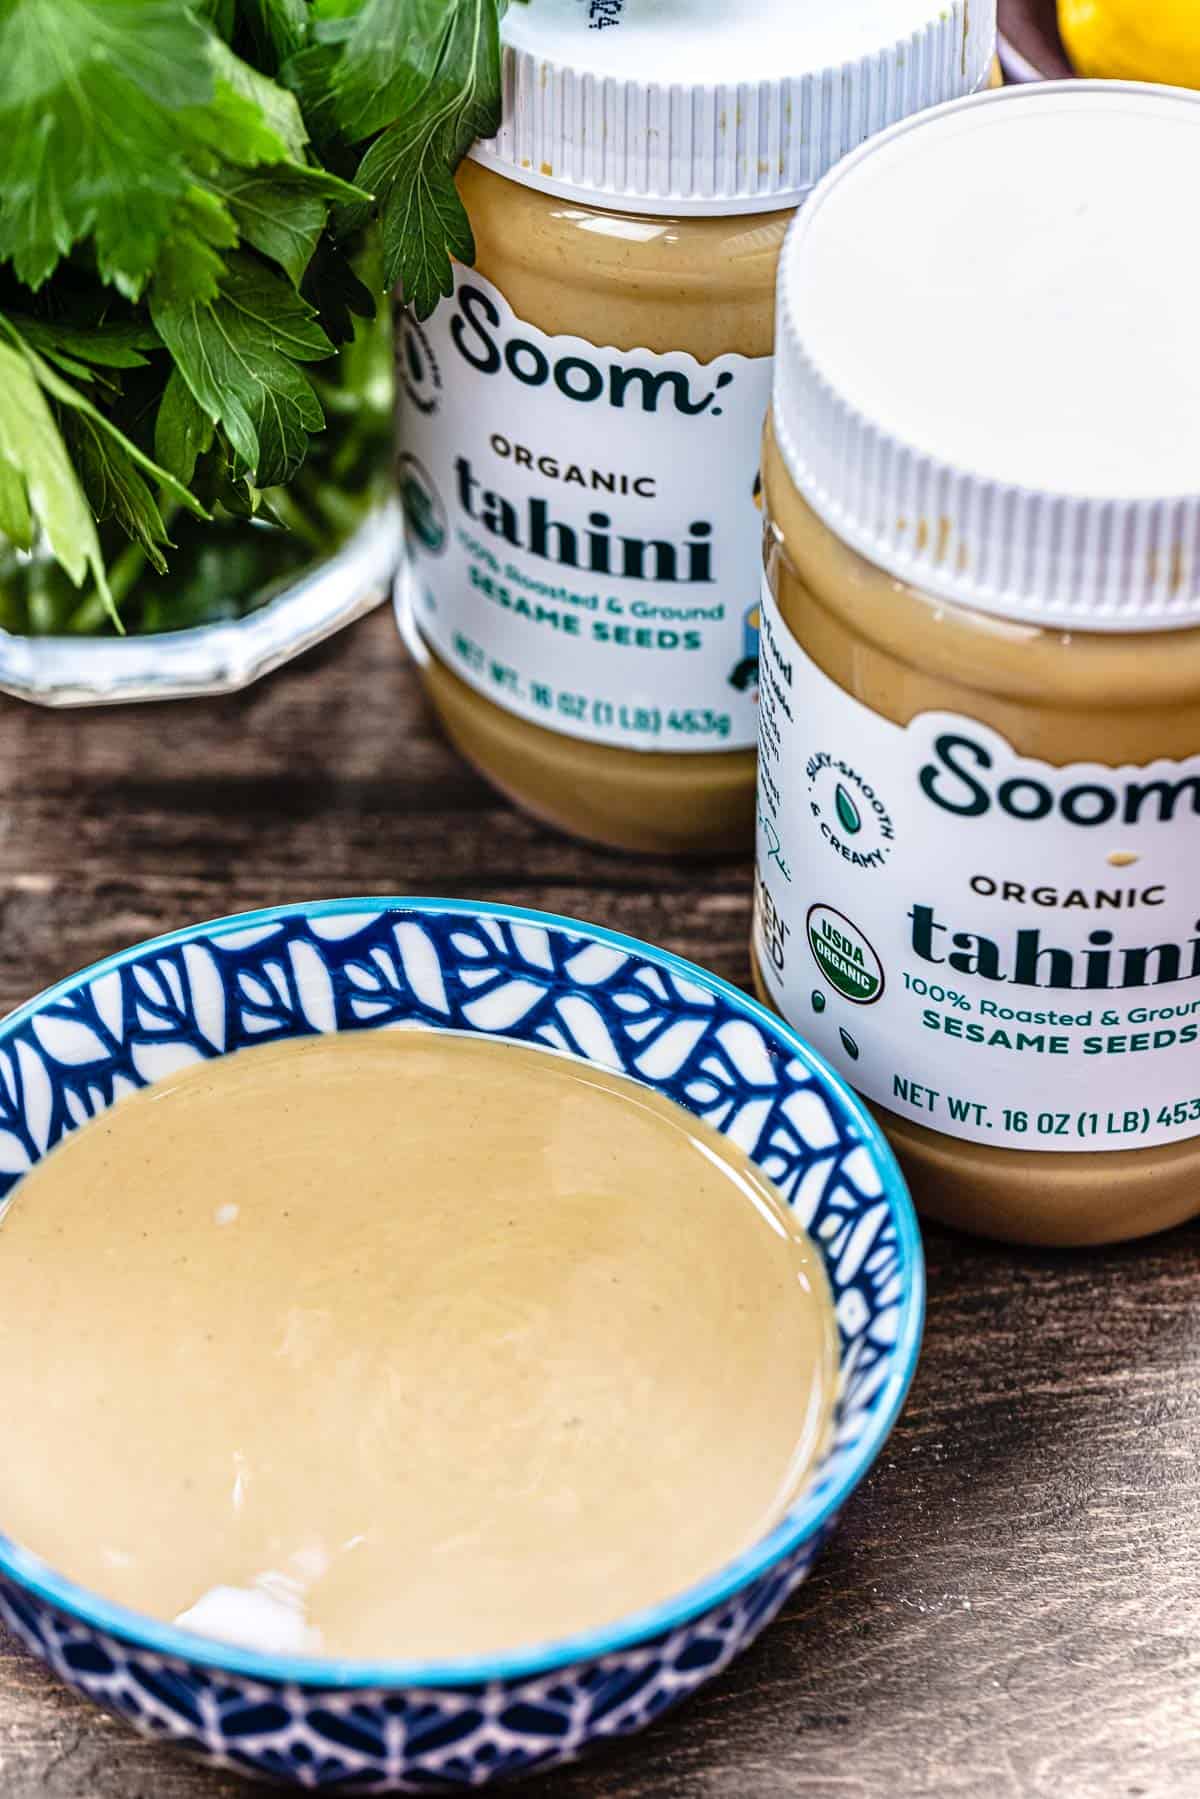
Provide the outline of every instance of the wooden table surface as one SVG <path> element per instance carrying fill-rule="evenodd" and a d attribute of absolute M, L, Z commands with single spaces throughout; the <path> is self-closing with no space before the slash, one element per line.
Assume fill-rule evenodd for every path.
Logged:
<path fill-rule="evenodd" d="M 903 1419 L 810 1581 L 754 1649 L 702 1695 L 643 1736 L 526 1790 L 556 1799 L 892 1799 L 896 1795 L 1149 1799 L 1200 1792 L 1200 1228 L 1101 1254 L 1018 1253 L 929 1232 L 929 1321 L 920 1369 Z M 559 839 L 513 812 L 458 762 L 434 730 L 385 612 L 235 700 L 57 716 L 0 699 L 0 1005 L 7 1008 L 62 974 L 133 941 L 188 921 L 302 896 L 408 892 L 493 898 L 575 914 L 641 935 L 746 982 L 749 866 L 699 868 L 601 853 Z M 229 1799 L 253 1789 L 177 1758 L 67 1694 L 0 1632 L 0 1799 Z"/>

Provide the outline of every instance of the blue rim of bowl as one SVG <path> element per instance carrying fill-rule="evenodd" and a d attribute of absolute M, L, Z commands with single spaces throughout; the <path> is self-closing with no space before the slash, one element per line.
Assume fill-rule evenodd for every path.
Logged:
<path fill-rule="evenodd" d="M 767 1536 L 712 1575 L 672 1598 L 587 1631 L 495 1655 L 424 1662 L 279 1656 L 222 1644 L 105 1600 L 65 1578 L 0 1533 L 0 1574 L 60 1611 L 140 1649 L 253 1680 L 323 1689 L 474 1687 L 512 1681 L 621 1652 L 673 1631 L 731 1598 L 811 1538 L 834 1517 L 871 1467 L 899 1415 L 916 1366 L 923 1328 L 925 1287 L 922 1243 L 911 1198 L 889 1145 L 859 1097 L 788 1023 L 730 982 L 679 956 L 622 933 L 567 916 L 485 901 L 396 896 L 368 896 L 287 904 L 218 918 L 145 940 L 94 963 L 46 989 L 0 1020 L 0 1043 L 41 1009 L 89 982 L 149 953 L 222 931 L 347 912 L 396 911 L 490 917 L 575 933 L 639 956 L 725 999 L 762 1027 L 789 1055 L 811 1069 L 827 1086 L 855 1124 L 876 1162 L 909 1276 L 891 1370 L 869 1428 L 847 1470 L 817 1504 L 809 1491 Z"/>

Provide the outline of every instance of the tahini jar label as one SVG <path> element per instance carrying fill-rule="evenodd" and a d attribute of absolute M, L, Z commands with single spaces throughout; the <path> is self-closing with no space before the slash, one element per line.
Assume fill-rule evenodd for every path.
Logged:
<path fill-rule="evenodd" d="M 711 751 L 751 746 L 757 731 L 757 617 L 762 521 L 757 492 L 759 441 L 769 396 L 771 361 L 729 354 L 703 365 L 687 354 L 603 349 L 575 337 L 549 336 L 516 317 L 496 288 L 469 269 L 457 268 L 454 293 L 424 325 L 404 317 L 399 352 L 401 443 L 400 476 L 410 552 L 409 599 L 420 634 L 450 668 L 489 700 L 537 725 L 598 743 L 648 751 Z"/>
<path fill-rule="evenodd" d="M 977 1143 L 1045 1151 L 1115 1150 L 1170 1143 L 1200 1132 L 1200 758 L 1115 769 L 1086 763 L 1059 768 L 1018 755 L 1002 736 L 967 717 L 927 712 L 901 728 L 847 695 L 808 658 L 763 590 L 755 946 L 766 987 L 780 1009 L 865 1096 L 930 1129 Z"/>

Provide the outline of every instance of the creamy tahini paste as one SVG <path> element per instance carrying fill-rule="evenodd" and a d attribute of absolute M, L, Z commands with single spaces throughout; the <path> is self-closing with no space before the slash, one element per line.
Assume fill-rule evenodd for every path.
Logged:
<path fill-rule="evenodd" d="M 476 237 L 476 266 L 456 271 L 455 294 L 426 325 L 401 320 L 401 482 L 409 518 L 415 623 L 426 649 L 425 682 L 456 745 L 527 809 L 578 834 L 642 850 L 733 848 L 752 830 L 759 558 L 758 439 L 769 395 L 775 269 L 790 211 L 726 218 L 646 219 L 567 204 L 468 162 L 458 177 Z"/>
<path fill-rule="evenodd" d="M 71 1136 L 21 1182 L 0 1225 L 0 1531 L 108 1599 L 217 1637 L 277 1651 L 372 1657 L 449 1656 L 514 1648 L 601 1624 L 677 1592 L 716 1569 L 773 1525 L 795 1495 L 826 1431 L 835 1377 L 835 1324 L 821 1261 L 771 1188 L 735 1146 L 653 1091 L 564 1057 L 499 1043 L 416 1030 L 293 1041 L 216 1060 L 130 1097 Z"/>
<path fill-rule="evenodd" d="M 769 561 L 777 598 L 767 623 L 784 622 L 763 653 L 776 675 L 764 684 L 763 817 L 758 867 L 755 942 L 760 992 L 780 1006 L 871 1096 L 923 1209 L 962 1227 L 1026 1241 L 1081 1243 L 1145 1233 L 1193 1215 L 1200 1202 L 1200 905 L 1187 909 L 1182 934 L 1165 925 L 1200 798 L 1200 631 L 1121 635 L 1058 632 L 938 604 L 863 560 L 828 531 L 795 492 L 769 434 L 763 473 L 775 529 Z M 781 786 L 776 741 L 788 688 L 811 741 Z M 902 941 L 894 954 L 857 897 L 874 875 L 883 883 Z M 904 1014 L 889 1059 L 868 1067 L 884 993 Z M 896 861 L 925 827 L 920 879 L 896 897 Z M 802 865 L 781 815 L 788 808 L 806 824 Z M 862 721 L 872 716 L 893 728 L 881 751 L 866 739 Z M 803 908 L 788 907 L 792 863 L 808 888 Z M 915 797 L 902 813 L 894 798 L 908 777 Z M 906 740 L 903 726 L 938 719 Z M 830 997 L 815 1013 L 811 994 Z"/>
<path fill-rule="evenodd" d="M 853 8 L 795 4 L 795 0 L 583 0 L 508 7 L 502 26 L 504 112 L 495 137 L 474 146 L 458 180 L 475 239 L 475 266 L 456 268 L 452 294 L 425 323 L 403 319 L 399 359 L 400 482 L 411 554 L 401 583 L 401 618 L 450 736 L 500 789 L 543 819 L 584 837 L 639 851 L 723 851 L 745 846 L 752 831 L 761 533 L 757 451 L 770 388 L 776 267 L 787 224 L 820 175 L 851 147 L 899 118 L 984 84 L 995 45 L 995 0 L 857 0 Z"/>
<path fill-rule="evenodd" d="M 1200 97 L 1161 88 L 1067 82 L 974 97 L 915 117 L 843 160 L 806 202 L 781 256 L 775 390 L 763 464 L 767 554 L 762 623 L 755 956 L 761 988 L 878 1109 L 922 1208 L 959 1226 L 1021 1241 L 1098 1243 L 1161 1229 L 1200 1211 L 1200 377 L 1192 296 L 1200 282 L 1197 239 L 1177 232 L 1173 193 L 1155 175 L 1200 156 Z"/>

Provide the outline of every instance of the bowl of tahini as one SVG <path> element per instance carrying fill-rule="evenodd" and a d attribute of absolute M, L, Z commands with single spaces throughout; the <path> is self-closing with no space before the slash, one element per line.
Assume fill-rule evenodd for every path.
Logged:
<path fill-rule="evenodd" d="M 120 953 L 53 986 L 0 1024 L 0 1624 L 71 1686 L 144 1731 L 227 1766 L 312 1789 L 404 1793 L 476 1785 L 555 1764 L 642 1726 L 727 1666 L 797 1588 L 891 1429 L 918 1357 L 924 1295 L 919 1233 L 897 1165 L 861 1103 L 787 1025 L 720 979 L 649 945 L 568 919 L 475 902 L 397 898 L 297 904 L 190 927 Z"/>

